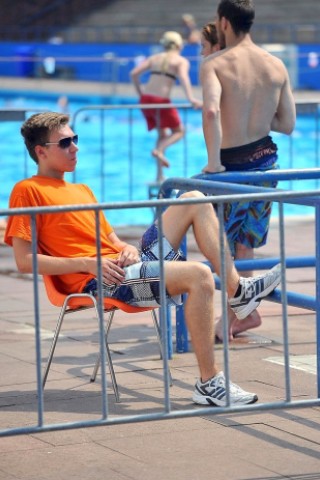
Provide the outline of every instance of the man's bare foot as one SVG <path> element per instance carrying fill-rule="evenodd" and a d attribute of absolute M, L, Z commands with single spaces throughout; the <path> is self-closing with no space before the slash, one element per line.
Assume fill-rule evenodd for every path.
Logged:
<path fill-rule="evenodd" d="M 229 341 L 233 341 L 234 337 L 243 332 L 251 329 L 259 327 L 262 323 L 260 315 L 256 309 L 252 313 L 242 320 L 238 320 L 234 313 L 228 310 L 228 315 L 229 325 L 228 329 L 229 335 Z M 217 321 L 215 327 L 215 336 L 219 341 L 223 342 L 223 322 L 221 316 Z"/>
<path fill-rule="evenodd" d="M 152 156 L 158 160 L 160 162 L 161 166 L 168 167 L 166 168 L 170 167 L 170 163 L 169 162 L 162 152 L 156 149 L 155 149 L 153 150 L 152 151 Z"/>

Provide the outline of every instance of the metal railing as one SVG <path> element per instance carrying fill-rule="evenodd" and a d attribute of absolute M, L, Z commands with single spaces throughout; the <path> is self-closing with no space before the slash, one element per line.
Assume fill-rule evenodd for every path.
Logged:
<path fill-rule="evenodd" d="M 134 111 L 138 111 L 142 109 L 153 109 L 151 108 L 165 109 L 173 107 L 182 112 L 184 126 L 188 124 L 188 115 L 192 108 L 189 104 L 175 103 L 169 106 L 166 104 L 144 105 L 140 104 L 112 105 L 95 105 L 82 107 L 74 112 L 73 119 L 73 126 L 76 131 L 82 121 L 83 113 L 87 113 L 98 112 L 100 117 L 99 156 L 100 154 L 100 181 L 101 201 L 106 201 L 104 184 L 106 175 L 105 170 L 107 159 L 107 155 L 105 147 L 106 139 L 115 134 L 114 131 L 108 131 L 105 124 L 105 113 L 127 111 L 128 137 L 127 141 L 128 149 L 128 171 L 127 175 L 129 188 L 129 200 L 133 200 L 133 176 L 134 174 L 133 163 L 137 153 L 134 149 L 133 142 L 138 136 L 133 134 L 133 123 L 132 116 Z M 315 101 L 314 102 L 296 101 L 297 114 L 308 114 L 312 115 L 315 121 L 314 130 L 314 168 L 320 168 L 320 111 L 319 102 Z M 181 173 L 181 177 L 189 177 L 188 173 L 192 160 L 189 153 L 188 126 L 185 130 L 185 135 L 182 140 L 182 153 L 183 163 Z M 289 169 L 297 168 L 296 161 L 296 154 L 294 149 L 296 141 L 294 134 L 288 137 L 288 147 Z M 288 180 L 294 180 L 294 176 L 285 178 Z M 309 179 L 313 178 L 318 182 L 317 176 L 313 177 L 308 176 Z M 199 111 L 199 126 L 201 120 Z M 301 155 L 301 151 L 296 153 Z M 302 178 L 306 179 L 308 177 L 304 176 Z M 149 198 L 154 195 L 149 194 Z M 279 161 L 281 166 L 281 157 Z M 154 186 L 151 185 L 152 190 Z"/>
<path fill-rule="evenodd" d="M 319 240 L 320 230 L 320 200 L 318 191 L 299 192 L 281 191 L 269 191 L 260 187 L 260 193 L 246 193 L 223 195 L 189 199 L 163 199 L 152 201 L 128 202 L 46 207 L 10 209 L 0 210 L 0 216 L 27 215 L 31 216 L 32 236 L 34 310 L 36 357 L 37 397 L 38 406 L 37 424 L 0 430 L 0 436 L 7 436 L 49 431 L 70 429 L 103 425 L 109 425 L 189 417 L 263 411 L 320 406 L 319 386 L 320 356 L 319 348 L 320 342 L 320 284 L 319 280 L 320 262 L 320 244 Z M 171 402 L 168 381 L 169 376 L 167 358 L 163 358 L 164 378 L 164 394 L 162 410 L 156 413 L 135 414 L 110 416 L 108 412 L 107 382 L 102 382 L 101 387 L 102 402 L 101 409 L 101 419 L 49 424 L 44 424 L 44 409 L 42 383 L 41 352 L 41 317 L 39 301 L 39 282 L 37 258 L 36 225 L 37 214 L 53 214 L 57 212 L 91 210 L 95 212 L 97 236 L 99 240 L 99 210 L 150 208 L 155 208 L 159 226 L 159 237 L 162 238 L 162 223 L 161 216 L 163 209 L 171 205 L 207 203 L 214 203 L 218 205 L 220 232 L 223 232 L 223 220 L 222 209 L 223 203 L 236 201 L 240 199 L 249 201 L 262 199 L 279 202 L 279 225 L 280 237 L 279 244 L 280 256 L 279 260 L 282 266 L 282 289 L 271 295 L 270 300 L 281 302 L 284 352 L 284 366 L 285 400 L 242 406 L 231 406 L 228 400 L 226 406 L 218 409 L 209 407 L 194 409 L 173 410 Z M 308 400 L 292 400 L 291 383 L 289 363 L 288 318 L 287 312 L 288 298 L 286 278 L 286 259 L 285 248 L 283 202 L 297 202 L 315 205 L 316 214 L 316 253 L 317 291 L 314 303 L 317 319 L 317 348 L 318 396 Z M 220 233 L 221 284 L 225 330 L 227 327 L 227 310 L 225 252 L 223 234 Z M 160 308 L 160 323 L 163 334 L 162 338 L 164 352 L 168 352 L 167 338 L 168 330 L 166 314 L 166 308 Z M 105 353 L 103 313 L 103 305 L 100 297 L 99 304 L 100 323 L 99 336 L 100 350 Z M 165 306 L 164 267 L 162 259 L 160 265 L 161 287 L 160 291 L 161 305 Z M 227 381 L 229 377 L 229 359 L 228 340 L 223 345 L 224 365 Z M 224 184 L 217 182 L 209 182 L 213 188 L 222 188 L 239 189 L 240 185 Z M 101 288 L 102 275 L 101 270 L 101 260 L 98 259 L 98 277 Z M 162 252 L 162 245 L 160 241 L 160 259 Z M 97 251 L 99 251 L 99 243 L 97 239 Z M 106 374 L 103 366 L 102 375 Z M 241 189 L 248 189 L 246 185 Z M 225 333 L 225 339 L 229 336 Z"/>
<path fill-rule="evenodd" d="M 92 48 L 84 54 L 81 47 L 71 46 L 64 49 L 63 45 L 59 48 L 41 48 L 31 44 L 27 46 L 12 46 L 9 51 L 0 48 L 0 76 L 34 79 L 43 79 L 77 81 L 98 82 L 104 85 L 108 83 L 112 84 L 112 91 L 117 92 L 119 86 L 131 83 L 130 73 L 133 68 L 151 54 L 161 50 L 145 44 L 137 54 L 135 49 L 129 50 L 125 55 L 120 47 L 112 44 L 99 44 L 99 48 Z M 318 43 L 298 48 L 297 44 L 269 43 L 265 40 L 260 46 L 282 60 L 285 64 L 288 71 L 292 87 L 296 89 L 319 90 L 320 55 Z M 195 48 L 193 52 L 187 51 L 182 54 L 191 63 L 189 72 L 191 83 L 195 86 L 200 86 L 200 68 L 202 61 L 200 49 Z M 142 76 L 142 80 L 148 76 L 147 72 Z"/>
<path fill-rule="evenodd" d="M 301 294 L 286 292 L 284 297 L 276 292 L 270 295 L 270 299 L 276 302 L 285 302 L 285 311 L 287 302 L 291 305 L 315 311 L 317 315 L 317 354 L 318 376 L 318 394 L 320 398 L 320 301 L 319 297 L 320 289 L 319 285 L 320 273 L 320 235 L 319 231 L 320 219 L 320 200 L 318 190 L 298 193 L 278 190 L 276 198 L 280 205 L 279 214 L 279 219 L 281 243 L 280 247 L 281 257 L 267 260 L 237 260 L 236 265 L 239 271 L 270 268 L 280 262 L 284 268 L 302 268 L 308 266 L 316 266 L 317 293 L 315 298 Z M 289 170 L 285 171 L 277 170 L 266 172 L 226 172 L 217 174 L 200 174 L 197 178 L 187 179 L 176 178 L 166 180 L 162 185 L 159 194 L 160 198 L 170 197 L 172 191 L 183 191 L 198 190 L 206 194 L 217 195 L 215 202 L 221 208 L 219 212 L 220 226 L 223 222 L 222 204 L 238 201 L 249 201 L 250 195 L 253 200 L 264 199 L 265 194 L 267 199 L 274 189 L 250 185 L 243 185 L 244 182 L 262 183 L 268 181 L 277 181 L 320 178 L 320 169 L 305 170 Z M 316 227 L 316 251 L 314 257 L 288 259 L 284 261 L 285 255 L 283 230 L 284 222 L 283 201 L 290 203 L 306 205 L 315 207 Z M 185 325 L 183 308 L 179 307 L 177 311 L 178 318 L 177 325 L 177 351 L 182 352 L 188 351 L 188 333 Z M 223 338 L 228 338 L 227 331 Z M 186 254 L 188 249 L 184 246 Z"/>
<path fill-rule="evenodd" d="M 105 172 L 106 158 L 105 142 L 107 138 L 114 134 L 113 130 L 108 132 L 105 125 L 105 113 L 119 111 L 127 111 L 128 135 L 128 170 L 127 174 L 129 189 L 129 200 L 133 200 L 133 195 L 134 191 L 133 186 L 133 175 L 134 177 L 133 161 L 136 154 L 133 147 L 133 120 L 132 115 L 133 111 L 140 111 L 142 108 L 146 110 L 151 109 L 157 109 L 158 113 L 163 109 L 167 109 L 173 107 L 182 112 L 183 123 L 186 125 L 188 121 L 188 112 L 192 108 L 190 104 L 171 104 L 150 104 L 146 105 L 138 104 L 116 105 L 95 105 L 82 107 L 74 112 L 72 123 L 73 127 L 77 132 L 83 112 L 93 112 L 98 111 L 100 115 L 100 139 L 99 143 L 100 161 L 100 199 L 105 202 L 105 180 L 106 176 Z M 186 129 L 186 135 L 181 139 L 182 146 L 182 154 L 183 162 L 181 175 L 187 177 L 189 158 L 187 144 L 188 140 L 187 137 L 188 129 Z M 149 197 L 151 197 L 151 191 L 155 185 L 151 184 L 149 191 Z M 75 171 L 73 178 L 76 182 L 77 175 Z M 124 180 L 124 171 L 123 178 Z"/>

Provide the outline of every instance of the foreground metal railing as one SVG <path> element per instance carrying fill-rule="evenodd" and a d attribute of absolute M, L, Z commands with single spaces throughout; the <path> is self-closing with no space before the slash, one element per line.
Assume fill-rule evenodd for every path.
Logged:
<path fill-rule="evenodd" d="M 320 356 L 319 347 L 320 343 L 319 272 L 320 244 L 319 240 L 320 224 L 320 212 L 319 191 L 302 192 L 276 191 L 271 192 L 261 188 L 259 193 L 247 193 L 223 195 L 192 199 L 163 199 L 151 201 L 111 203 L 105 203 L 90 205 L 81 205 L 12 209 L 0 210 L 0 216 L 30 215 L 32 228 L 33 276 L 36 363 L 37 391 L 37 424 L 0 430 L 0 436 L 6 436 L 58 430 L 63 430 L 88 427 L 188 417 L 262 411 L 320 406 L 319 385 L 319 360 Z M 207 203 L 214 203 L 218 205 L 220 231 L 223 231 L 222 205 L 226 202 L 238 201 L 240 198 L 247 201 L 264 199 L 279 202 L 280 260 L 282 267 L 282 288 L 270 296 L 271 300 L 281 303 L 284 353 L 284 368 L 285 400 L 244 406 L 230 406 L 229 401 L 224 408 L 206 408 L 173 410 L 170 397 L 168 363 L 167 355 L 168 351 L 168 343 L 167 339 L 168 329 L 166 308 L 160 308 L 160 323 L 163 333 L 162 338 L 164 351 L 167 353 L 163 359 L 164 376 L 163 381 L 163 405 L 161 411 L 154 413 L 150 413 L 122 415 L 110 415 L 107 392 L 108 384 L 104 362 L 102 366 L 102 374 L 104 379 L 101 383 L 101 391 L 102 401 L 100 418 L 69 422 L 48 424 L 44 424 L 44 408 L 42 384 L 41 349 L 41 315 L 39 301 L 39 280 L 37 258 L 36 225 L 38 215 L 45 214 L 53 214 L 57 212 L 91 210 L 95 212 L 97 237 L 99 238 L 99 210 L 149 208 L 155 208 L 159 226 L 160 239 L 162 232 L 161 214 L 164 208 L 173 205 Z M 292 400 L 289 358 L 288 321 L 287 309 L 288 300 L 285 265 L 286 267 L 283 203 L 292 201 L 315 205 L 316 213 L 316 253 L 317 291 L 314 303 L 317 319 L 317 342 L 318 392 L 315 397 L 307 400 Z M 223 237 L 220 233 L 220 260 L 222 268 L 221 283 L 223 310 L 224 322 L 227 330 L 226 311 L 227 313 L 226 279 L 224 258 L 225 254 Z M 99 303 L 99 336 L 100 350 L 105 358 L 103 307 L 101 297 Z M 224 368 L 227 380 L 229 377 L 229 357 L 228 340 L 223 344 Z M 162 260 L 160 264 L 161 282 L 161 305 L 165 306 L 164 266 Z M 98 277 L 101 285 L 101 261 L 98 261 Z M 218 182 L 212 182 L 212 188 L 219 188 Z M 97 251 L 99 251 L 99 241 L 97 241 Z"/>

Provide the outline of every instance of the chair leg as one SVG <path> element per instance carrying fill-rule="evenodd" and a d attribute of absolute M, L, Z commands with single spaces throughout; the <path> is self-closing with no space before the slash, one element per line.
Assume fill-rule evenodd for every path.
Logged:
<path fill-rule="evenodd" d="M 160 356 L 162 360 L 164 357 L 163 345 L 162 344 L 161 331 L 157 317 L 156 312 L 153 310 L 151 310 L 151 314 L 155 328 L 157 336 L 160 352 Z M 171 372 L 170 367 L 169 365 L 169 378 L 170 386 L 174 385 L 173 384 Z"/>
<path fill-rule="evenodd" d="M 115 394 L 115 398 L 116 402 L 120 402 L 120 396 L 117 383 L 110 351 L 107 339 L 112 322 L 115 312 L 116 311 L 110 311 L 106 324 L 105 340 L 107 360 L 109 368 L 113 389 Z M 91 383 L 95 381 L 100 365 L 101 360 L 101 356 L 100 351 L 92 374 L 90 379 Z M 98 315 L 98 310 L 97 313 Z"/>
<path fill-rule="evenodd" d="M 96 377 L 100 367 L 101 357 L 100 351 L 93 371 L 93 372 L 91 376 L 90 381 L 93 382 L 96 380 Z M 108 319 L 106 323 L 106 331 L 105 335 L 107 336 L 109 332 L 114 315 L 115 311 L 111 311 L 109 314 Z"/>
<path fill-rule="evenodd" d="M 54 353 L 59 336 L 64 317 L 67 305 L 67 301 L 65 301 L 61 310 L 59 316 L 54 335 L 46 365 L 43 376 L 42 384 L 42 388 L 44 389 L 52 361 Z"/>

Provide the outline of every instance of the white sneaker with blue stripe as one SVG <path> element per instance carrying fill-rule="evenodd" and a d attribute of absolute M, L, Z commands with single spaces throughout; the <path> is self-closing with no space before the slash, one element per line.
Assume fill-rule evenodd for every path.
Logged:
<path fill-rule="evenodd" d="M 229 304 L 238 319 L 241 320 L 245 318 L 253 312 L 259 305 L 262 299 L 271 293 L 279 284 L 281 280 L 281 265 L 278 264 L 266 273 L 259 276 L 246 278 L 244 277 L 240 277 L 240 283 L 241 289 L 240 294 L 236 297 L 229 299 Z"/>
<path fill-rule="evenodd" d="M 203 384 L 199 379 L 195 386 L 195 390 L 193 394 L 193 399 L 194 403 L 202 405 L 221 406 L 226 406 L 226 383 L 224 373 L 222 371 Z M 258 400 L 258 396 L 254 393 L 246 392 L 237 385 L 231 382 L 230 383 L 230 405 L 233 406 L 250 404 L 254 403 Z"/>

